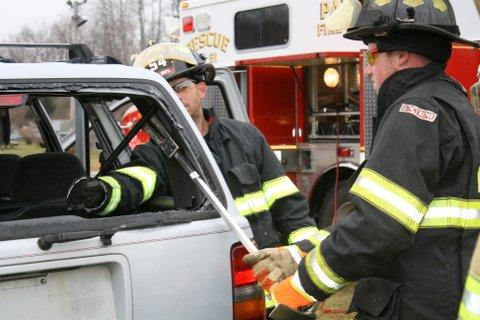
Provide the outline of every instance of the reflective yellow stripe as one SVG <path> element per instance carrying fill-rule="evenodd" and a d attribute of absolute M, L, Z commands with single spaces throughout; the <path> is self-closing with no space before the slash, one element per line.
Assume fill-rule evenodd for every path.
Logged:
<path fill-rule="evenodd" d="M 295 193 L 299 192 L 298 188 L 295 185 L 287 176 L 283 176 L 263 183 L 262 188 L 265 195 L 265 198 L 269 207 L 271 207 L 275 201 L 288 196 Z"/>
<path fill-rule="evenodd" d="M 297 188 L 287 176 L 283 176 L 266 182 L 262 185 L 262 190 L 255 191 L 236 198 L 235 201 L 237 208 L 242 216 L 247 216 L 260 213 L 269 210 L 276 200 L 280 199 L 295 193 L 299 192 Z"/>
<path fill-rule="evenodd" d="M 475 228 L 480 228 L 480 200 L 468 200 L 456 198 L 435 198 L 430 204 L 427 212 L 419 228 L 435 228 L 450 227 L 470 229 Z"/>
<path fill-rule="evenodd" d="M 156 173 L 152 170 L 148 168 L 144 167 L 137 166 L 133 167 L 122 168 L 115 171 L 116 172 L 121 173 L 130 177 L 134 178 L 142 184 L 143 192 L 143 198 L 141 202 L 142 203 L 149 199 L 152 195 L 154 191 L 156 182 Z"/>
<path fill-rule="evenodd" d="M 313 245 L 317 247 L 322 241 L 330 235 L 330 232 L 326 230 L 322 229 L 324 230 L 320 230 L 316 233 L 308 238 L 308 239 Z"/>
<path fill-rule="evenodd" d="M 470 272 L 469 273 L 466 280 L 465 286 L 465 290 L 460 307 L 459 312 L 459 319 L 464 320 L 480 320 L 480 280 L 477 276 Z"/>
<path fill-rule="evenodd" d="M 265 307 L 267 308 L 271 308 L 275 307 L 275 303 L 272 297 L 268 291 L 264 290 L 265 300 Z"/>
<path fill-rule="evenodd" d="M 322 255 L 320 250 L 321 248 L 317 246 L 316 248 L 309 253 L 306 258 L 305 264 L 307 271 L 309 277 L 314 284 L 322 291 L 326 293 L 334 293 L 346 284 L 347 284 L 347 281 L 334 273 L 327 264 Z"/>
<path fill-rule="evenodd" d="M 98 178 L 105 182 L 112 188 L 112 192 L 108 201 L 108 203 L 104 210 L 96 214 L 103 216 L 107 215 L 116 209 L 120 201 L 121 197 L 121 187 L 117 180 L 112 177 L 108 176 L 101 176 Z"/>
<path fill-rule="evenodd" d="M 242 216 L 246 216 L 260 213 L 268 210 L 269 208 L 265 200 L 264 195 L 262 191 L 258 191 L 258 192 L 246 194 L 244 196 L 236 198 L 235 201 L 237 208 Z"/>
<path fill-rule="evenodd" d="M 288 237 L 288 243 L 291 244 L 308 238 L 319 232 L 318 228 L 317 227 L 309 226 L 311 227 L 306 227 L 293 231 Z"/>
<path fill-rule="evenodd" d="M 358 196 L 399 222 L 412 232 L 415 233 L 418 229 L 425 213 L 427 212 L 427 206 L 408 191 L 372 170 L 364 168 L 361 172 L 355 183 L 351 188 L 350 192 Z"/>

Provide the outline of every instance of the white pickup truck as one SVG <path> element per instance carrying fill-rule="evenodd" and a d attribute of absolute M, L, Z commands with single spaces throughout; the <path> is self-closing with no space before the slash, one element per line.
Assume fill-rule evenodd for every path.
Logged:
<path fill-rule="evenodd" d="M 197 172 L 249 236 L 251 231 L 246 220 L 239 215 L 227 186 L 207 146 L 175 94 L 161 76 L 148 70 L 115 64 L 53 62 L 49 63 L 0 63 L 0 319 L 222 319 L 264 319 L 263 294 L 256 284 L 251 272 L 241 259 L 246 252 L 235 236 L 185 170 L 186 165 Z M 129 161 L 131 151 L 128 146 L 129 135 L 124 136 L 111 109 L 135 104 L 142 114 L 147 132 L 169 157 L 167 165 L 173 197 L 149 202 L 135 213 L 108 217 L 87 218 L 68 210 L 65 200 L 69 185 L 80 176 L 94 176 L 100 165 L 115 168 Z M 244 108 L 231 108 L 231 103 L 243 103 L 238 90 L 225 84 L 234 82 L 230 72 L 221 70 L 209 93 L 215 95 L 220 114 L 248 121 Z M 66 123 L 75 126 L 75 141 L 65 131 Z M 100 62 L 88 55 L 86 61 Z"/>

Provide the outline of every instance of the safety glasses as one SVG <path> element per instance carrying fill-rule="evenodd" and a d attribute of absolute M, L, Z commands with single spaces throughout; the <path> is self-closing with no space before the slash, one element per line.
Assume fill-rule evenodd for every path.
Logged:
<path fill-rule="evenodd" d="M 376 62 L 379 53 L 378 50 L 379 49 L 373 48 L 366 52 L 367 60 L 370 66 L 374 66 Z"/>
<path fill-rule="evenodd" d="M 190 79 L 186 79 L 182 81 L 170 87 L 172 87 L 172 88 L 177 94 L 182 92 L 187 88 L 197 83 L 199 83 L 195 81 Z"/>

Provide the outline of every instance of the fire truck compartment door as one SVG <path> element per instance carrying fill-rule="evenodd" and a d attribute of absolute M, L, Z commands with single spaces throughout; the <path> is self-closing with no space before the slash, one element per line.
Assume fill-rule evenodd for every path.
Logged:
<path fill-rule="evenodd" d="M 249 67 L 248 89 L 249 109 L 250 120 L 264 133 L 270 145 L 279 145 L 283 144 L 290 145 L 303 141 L 304 124 L 303 95 L 298 86 L 297 80 L 292 70 L 287 67 L 280 68 L 276 67 Z M 303 79 L 303 74 L 299 68 L 296 72 L 301 83 Z"/>
<path fill-rule="evenodd" d="M 33 319 L 39 320 L 72 319 L 132 319 L 132 303 L 129 267 L 126 258 L 120 255 L 108 255 L 97 257 L 63 260 L 6 267 L 0 268 L 0 307 L 2 319 Z"/>

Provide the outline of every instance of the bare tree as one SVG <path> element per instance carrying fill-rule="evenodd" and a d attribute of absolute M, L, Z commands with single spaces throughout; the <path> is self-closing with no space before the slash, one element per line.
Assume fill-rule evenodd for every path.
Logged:
<path fill-rule="evenodd" d="M 138 12 L 137 10 L 138 18 L 138 26 L 140 30 L 140 36 L 139 43 L 140 47 L 143 47 L 144 46 L 146 42 L 145 37 L 145 20 L 144 16 L 145 12 L 144 4 L 144 0 L 138 0 L 137 5 L 138 3 Z"/>
<path fill-rule="evenodd" d="M 81 16 L 88 19 L 87 23 L 80 27 L 76 26 L 70 17 L 61 17 L 48 25 L 35 28 L 27 26 L 9 37 L 5 42 L 28 42 L 35 43 L 72 42 L 75 37 L 79 42 L 87 44 L 96 55 L 112 55 L 127 64 L 132 64 L 131 57 L 147 47 L 150 40 L 160 42 L 170 40 L 166 32 L 164 17 L 178 15 L 178 8 L 179 0 L 90 0 L 80 8 Z M 66 59 L 66 53 L 53 50 L 38 49 L 32 50 L 18 49 L 0 50 L 0 54 L 20 61 L 38 61 Z"/>

